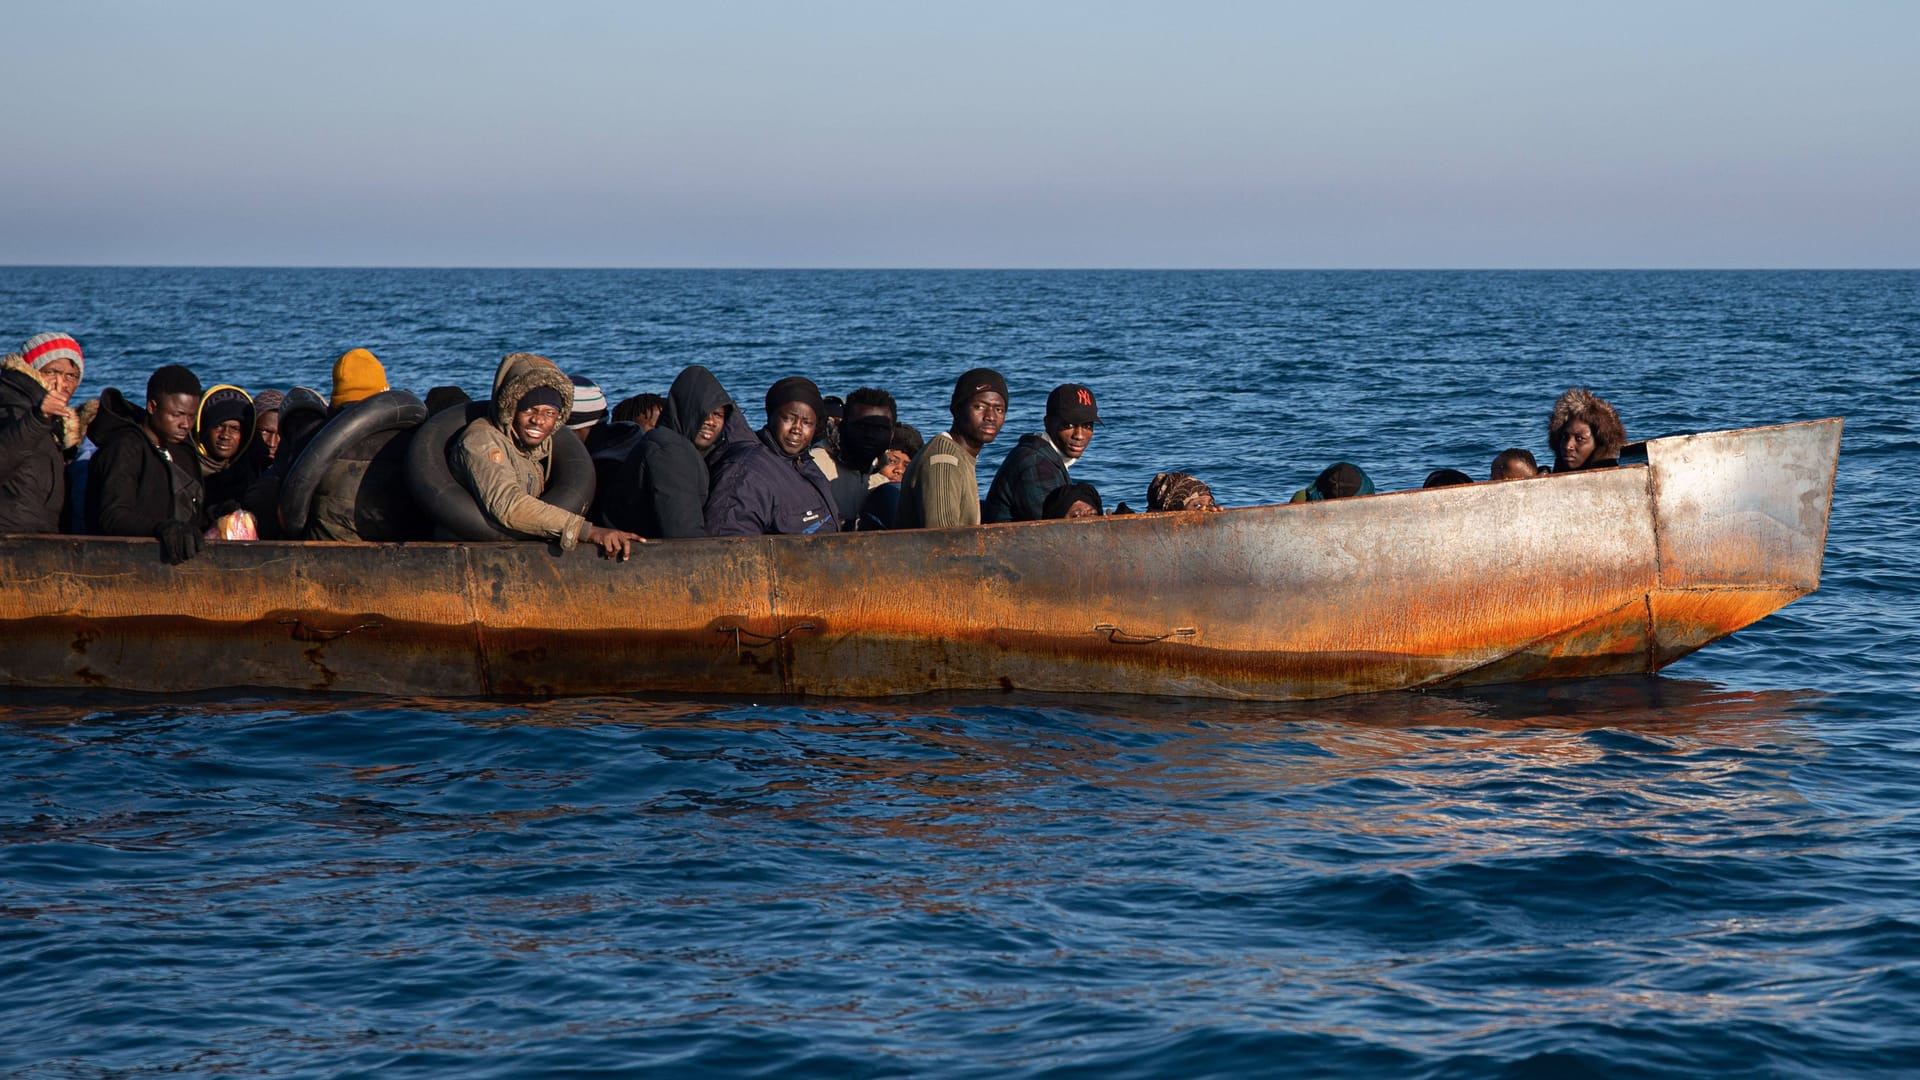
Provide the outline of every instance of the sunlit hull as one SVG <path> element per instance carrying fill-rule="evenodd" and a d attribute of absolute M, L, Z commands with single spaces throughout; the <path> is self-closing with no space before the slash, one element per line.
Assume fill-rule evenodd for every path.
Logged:
<path fill-rule="evenodd" d="M 0 684 L 16 687 L 106 687 L 173 692 L 238 686 L 464 696 L 644 692 L 873 695 L 988 688 L 1275 699 L 1656 670 L 1818 588 L 1842 424 L 1834 419 L 1649 441 L 1646 464 L 1572 475 L 1204 514 L 1154 515 L 907 532 L 648 543 L 625 564 L 530 544 L 219 543 L 177 568 L 161 564 L 151 540 L 7 537 L 7 581 L 0 595 Z"/>

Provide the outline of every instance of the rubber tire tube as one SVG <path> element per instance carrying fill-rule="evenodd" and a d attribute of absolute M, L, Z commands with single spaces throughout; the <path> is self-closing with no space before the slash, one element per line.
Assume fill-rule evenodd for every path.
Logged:
<path fill-rule="evenodd" d="M 417 428 L 428 416 L 424 404 L 409 391 L 389 389 L 370 396 L 329 419 L 305 446 L 281 487 L 278 506 L 284 533 L 291 539 L 303 538 L 309 519 L 312 500 L 326 471 L 347 448 L 370 436 L 384 432 Z"/>
<path fill-rule="evenodd" d="M 491 401 L 478 401 L 459 407 L 448 407 L 426 419 L 408 449 L 407 480 L 417 502 L 441 528 L 459 539 L 473 541 L 511 541 L 524 539 L 499 529 L 486 515 L 473 496 L 451 472 L 449 453 L 468 424 L 491 416 Z M 562 439 L 560 429 L 555 430 L 551 482 L 540 497 L 544 502 L 583 516 L 593 500 L 597 482 L 592 460 L 584 444 L 568 430 Z"/>

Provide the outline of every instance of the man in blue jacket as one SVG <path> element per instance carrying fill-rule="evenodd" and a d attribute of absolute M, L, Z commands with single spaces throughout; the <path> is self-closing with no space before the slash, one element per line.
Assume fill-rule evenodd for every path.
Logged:
<path fill-rule="evenodd" d="M 710 494 L 704 510 L 707 532 L 713 536 L 832 533 L 840 528 L 831 486 L 808 452 L 814 437 L 828 412 L 816 385 L 805 377 L 793 376 L 777 381 L 766 394 L 767 423 L 755 439 L 730 447 L 712 466 Z"/>

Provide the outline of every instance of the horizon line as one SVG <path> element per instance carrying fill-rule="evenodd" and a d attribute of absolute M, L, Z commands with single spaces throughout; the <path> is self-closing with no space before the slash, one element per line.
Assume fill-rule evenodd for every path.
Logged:
<path fill-rule="evenodd" d="M 0 263 L 0 270 L 83 270 L 112 269 L 201 270 L 398 270 L 716 272 L 893 272 L 926 273 L 956 272 L 1125 273 L 1173 272 L 1188 273 L 1450 273 L 1598 272 L 1602 273 L 1797 272 L 1909 272 L 1920 270 L 1920 265 L 1804 266 L 1774 265 L 1744 266 L 1722 265 L 1680 266 L 1321 266 L 995 266 L 985 265 L 943 266 L 693 265 L 568 265 L 556 264 L 508 265 L 479 264 L 219 263 Z"/>

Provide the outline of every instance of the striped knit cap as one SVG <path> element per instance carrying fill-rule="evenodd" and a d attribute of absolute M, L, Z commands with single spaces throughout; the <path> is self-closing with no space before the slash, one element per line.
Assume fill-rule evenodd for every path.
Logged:
<path fill-rule="evenodd" d="M 567 426 L 576 430 L 583 430 L 606 419 L 608 404 L 603 392 L 596 384 L 582 376 L 574 375 L 569 377 L 575 389 L 572 412 Z"/>
<path fill-rule="evenodd" d="M 78 375 L 84 379 L 84 363 L 80 346 L 74 338 L 67 334 L 55 332 L 46 332 L 28 339 L 19 349 L 24 362 L 37 371 L 41 370 L 48 364 L 59 359 L 69 360 L 74 364 Z"/>

